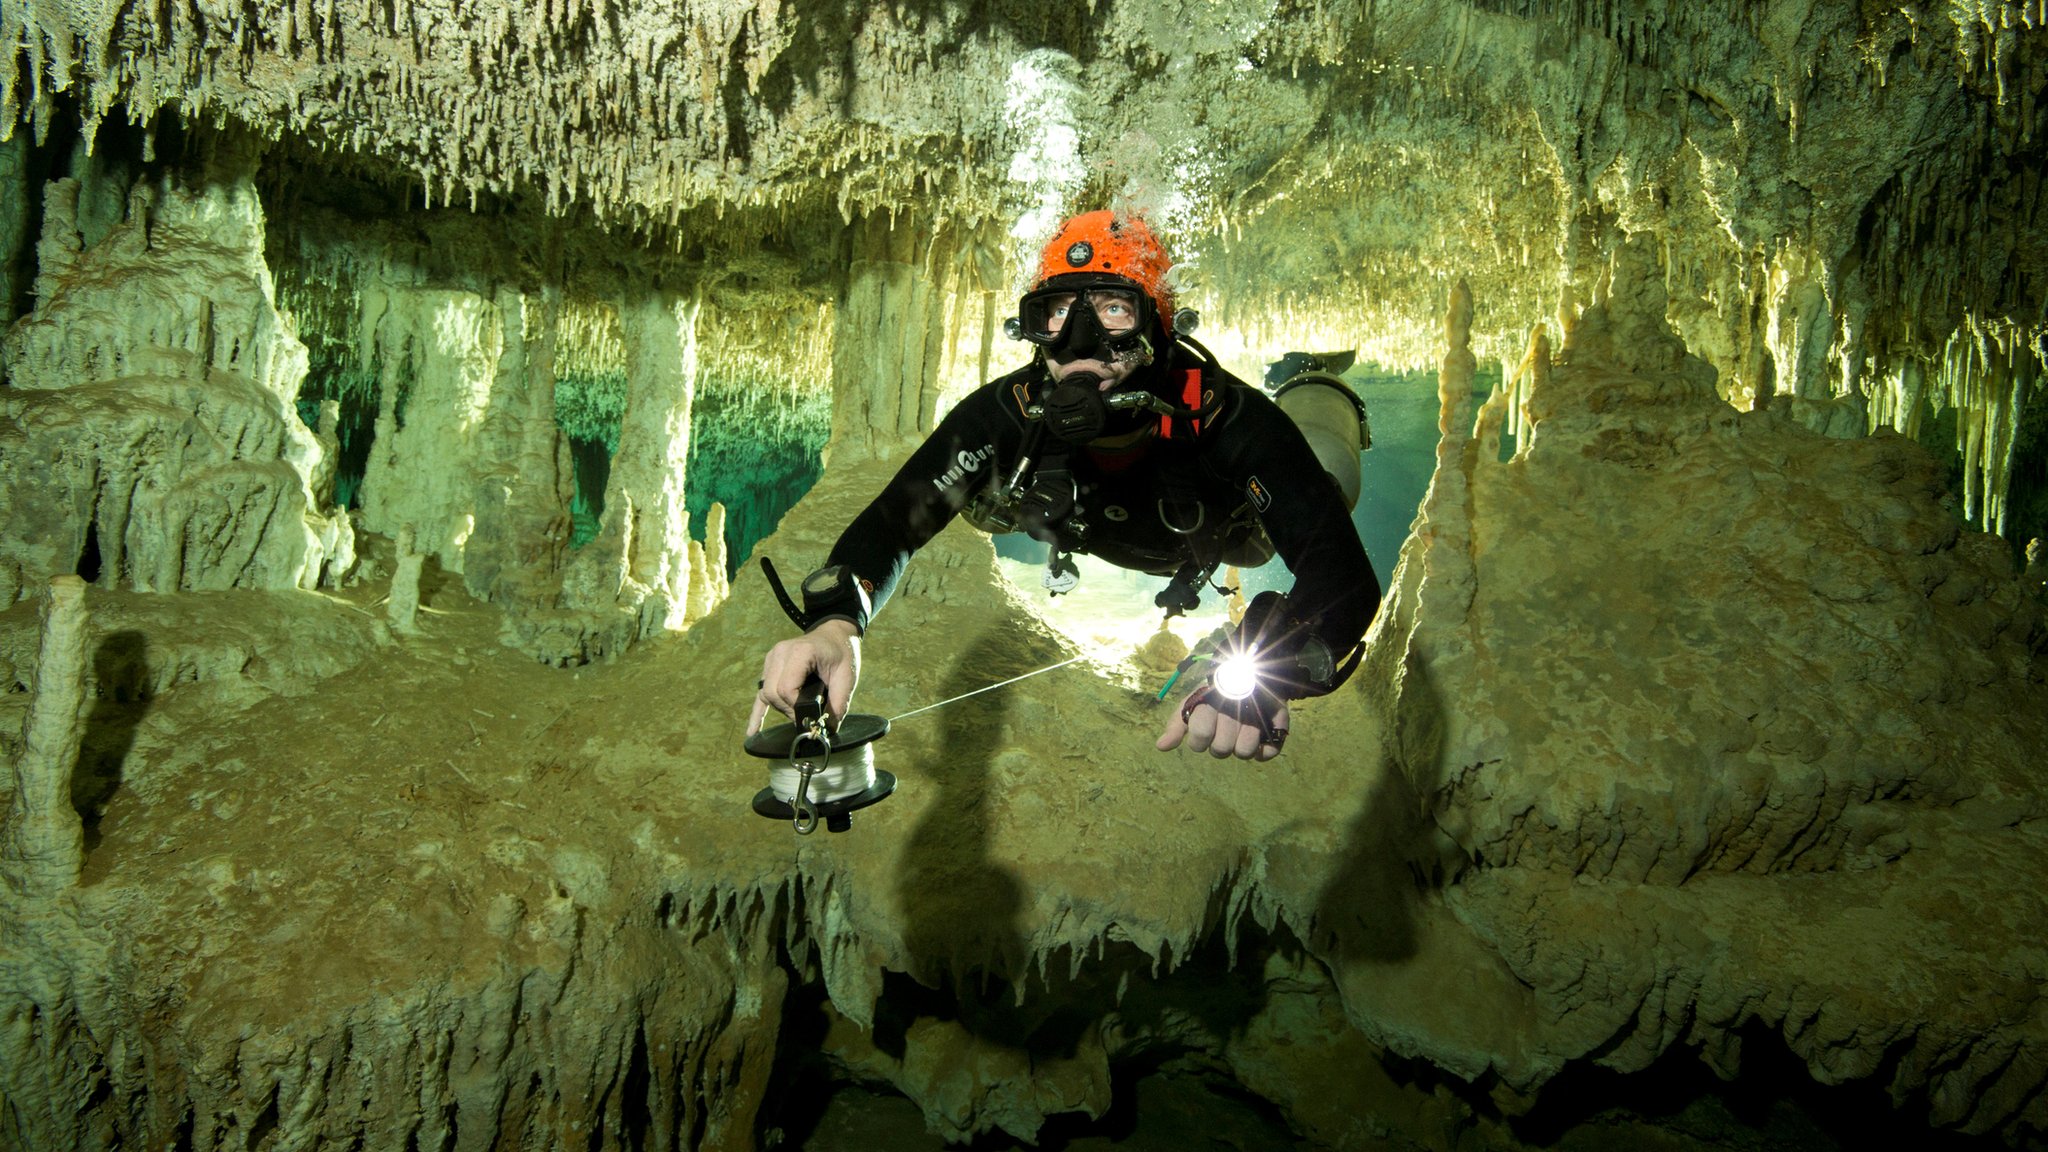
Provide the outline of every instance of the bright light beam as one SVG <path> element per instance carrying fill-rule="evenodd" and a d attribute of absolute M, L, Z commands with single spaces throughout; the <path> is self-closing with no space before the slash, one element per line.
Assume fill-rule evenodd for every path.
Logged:
<path fill-rule="evenodd" d="M 1242 700 L 1250 696 L 1258 687 L 1259 677 L 1256 657 L 1247 653 L 1241 653 L 1227 658 L 1218 665 L 1212 675 L 1211 683 L 1217 692 L 1233 700 Z"/>

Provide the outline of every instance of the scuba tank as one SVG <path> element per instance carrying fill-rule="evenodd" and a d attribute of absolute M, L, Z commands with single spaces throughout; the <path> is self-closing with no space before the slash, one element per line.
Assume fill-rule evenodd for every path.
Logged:
<path fill-rule="evenodd" d="M 1355 358 L 1352 352 L 1322 354 L 1290 353 L 1267 368 L 1266 381 L 1275 387 L 1271 395 L 1276 404 L 1298 426 L 1323 468 L 1336 480 L 1348 511 L 1355 509 L 1361 493 L 1362 479 L 1360 453 L 1372 445 L 1366 406 L 1340 378 Z"/>

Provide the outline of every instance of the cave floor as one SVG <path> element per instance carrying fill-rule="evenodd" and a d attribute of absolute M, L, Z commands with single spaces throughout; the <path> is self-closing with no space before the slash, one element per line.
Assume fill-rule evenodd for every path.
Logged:
<path fill-rule="evenodd" d="M 1172 965 L 1215 914 L 1211 904 L 1250 840 L 1298 821 L 1302 755 L 1253 773 L 1199 754 L 1151 751 L 1164 708 L 1147 689 L 1083 667 L 902 725 L 886 752 L 904 787 L 847 835 L 798 838 L 747 811 L 765 767 L 739 750 L 760 652 L 788 629 L 758 581 L 689 633 L 643 644 L 613 663 L 558 670 L 501 643 L 502 614 L 430 564 L 422 582 L 417 634 L 392 637 L 382 622 L 387 581 L 372 575 L 340 591 L 143 594 L 93 588 L 87 598 L 97 695 L 86 715 L 73 799 L 89 823 L 78 909 L 157 1047 L 152 1063 L 246 1059 L 216 1054 L 289 1049 L 375 1021 L 393 1027 L 537 973 L 554 982 L 595 963 L 627 982 L 644 966 L 672 985 L 729 981 L 728 962 L 671 934 L 676 954 L 636 955 L 605 934 L 672 924 L 700 933 L 748 906 L 795 920 L 798 979 L 818 978 L 800 950 L 851 937 L 853 974 L 993 962 L 1020 979 L 1034 962 L 1064 968 L 1107 935 L 1140 966 Z M 1075 654 L 1000 590 L 986 538 L 968 535 L 923 557 L 920 595 L 898 612 L 856 709 L 896 714 Z M 27 711 L 40 625 L 36 599 L 0 614 L 1 730 L 17 733 Z M 1352 805 L 1317 804 L 1306 848 L 1335 833 Z M 1132 886 L 1133 870 L 1164 859 L 1175 884 Z"/>
<path fill-rule="evenodd" d="M 179 682 L 165 692 L 138 684 L 95 702 L 87 719 L 73 799 L 89 818 L 81 897 L 121 924 L 116 936 L 139 972 L 163 975 L 169 1002 L 237 1016 L 243 1026 L 287 1025 L 317 1006 L 345 1012 L 350 1001 L 396 990 L 421 973 L 451 973 L 488 966 L 478 938 L 488 901 L 506 894 L 535 907 L 549 896 L 544 875 L 524 863 L 549 845 L 578 843 L 597 811 L 634 801 L 592 793 L 576 749 L 553 737 L 564 717 L 588 703 L 595 685 L 581 672 L 547 668 L 498 644 L 499 612 L 470 599 L 450 577 L 424 592 L 419 635 L 378 642 L 382 584 L 325 593 L 197 593 L 168 598 L 96 591 L 89 597 L 104 680 L 126 675 L 111 658 L 176 666 Z M 33 652 L 37 606 L 29 601 L 0 618 L 12 656 Z M 0 728 L 17 729 L 29 695 L 7 695 Z"/>
<path fill-rule="evenodd" d="M 1429 950 L 1441 936 L 1414 906 L 1408 862 L 1388 854 L 1386 832 L 1360 814 L 1399 811 L 1373 755 L 1381 736 L 1356 700 L 1314 701 L 1290 755 L 1257 770 L 1149 748 L 1162 709 L 1147 690 L 1083 668 L 903 725 L 886 746 L 903 788 L 846 835 L 798 838 L 746 811 L 765 774 L 738 749 L 761 650 L 788 628 L 755 577 L 692 632 L 644 644 L 612 664 L 552 669 L 500 643 L 501 614 L 430 568 L 417 636 L 382 635 L 382 579 L 330 593 L 89 593 L 98 681 L 116 686 L 91 704 L 75 798 L 93 821 L 79 903 L 173 1060 L 360 1020 L 367 1005 L 406 1005 L 606 963 L 622 989 L 665 980 L 715 998 L 735 977 L 701 940 L 752 900 L 787 917 L 762 964 L 826 983 L 835 1002 L 861 1009 L 861 975 L 993 963 L 1019 974 L 1050 957 L 1053 984 L 1076 954 L 1104 971 L 1168 973 L 1219 923 L 1217 901 L 1258 861 L 1246 901 L 1290 901 L 1357 924 L 1361 965 L 1430 955 L 1429 967 L 1478 970 Z M 986 541 L 947 537 L 914 569 L 915 593 L 875 630 L 857 710 L 895 714 L 1072 654 L 1000 589 Z M 1074 1127 L 1053 1116 L 1040 1148 L 1294 1148 L 1294 1138 L 1268 1113 L 1190 1077 L 1141 1077 L 1105 1121 Z M 1579 1116 L 1544 1147 L 1828 1147 L 1806 1123 L 1792 1139 L 1705 1107 L 1705 1118 Z M 798 1148 L 944 1148 L 911 1099 L 839 1084 Z M 19 732 L 36 645 L 37 602 L 1 612 L 0 681 L 0 732 Z M 667 951 L 604 950 L 604 932 L 658 922 L 697 933 L 641 933 Z"/>
<path fill-rule="evenodd" d="M 1096 1122 L 1068 1123 L 1055 1119 L 1032 1145 L 997 1134 L 974 1142 L 974 1152 L 1002 1152 L 1033 1147 L 1048 1152 L 1291 1152 L 1307 1148 L 1271 1110 L 1226 1092 L 1199 1076 L 1160 1073 L 1138 1078 L 1111 1114 Z M 959 1148 L 928 1132 L 920 1109 L 904 1097 L 846 1083 L 832 1092 L 813 1128 L 795 1137 L 800 1143 L 779 1145 L 790 1152 L 948 1152 Z"/>

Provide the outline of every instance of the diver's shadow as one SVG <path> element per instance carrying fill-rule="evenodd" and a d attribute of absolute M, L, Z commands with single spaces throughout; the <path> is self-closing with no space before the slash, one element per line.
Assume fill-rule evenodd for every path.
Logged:
<path fill-rule="evenodd" d="M 72 776 L 71 800 L 83 823 L 85 852 L 91 853 L 100 843 L 99 826 L 108 804 L 124 779 L 126 761 L 134 746 L 137 729 L 151 705 L 147 638 L 142 632 L 127 630 L 107 635 L 93 655 L 93 684 L 97 695 L 82 732 L 77 763 Z"/>
<path fill-rule="evenodd" d="M 1339 860 L 1318 896 L 1307 944 L 1333 968 L 1351 962 L 1391 964 L 1410 960 L 1420 951 L 1418 921 L 1421 901 L 1454 877 L 1456 863 L 1439 861 L 1439 840 L 1424 799 L 1435 796 L 1441 785 L 1444 708 L 1439 694 L 1420 662 L 1411 657 L 1404 661 L 1393 714 L 1387 718 L 1392 753 L 1347 832 Z"/>
<path fill-rule="evenodd" d="M 990 856 L 991 789 L 1014 697 L 1000 690 L 937 711 L 940 732 L 935 754 L 917 785 L 935 793 L 904 847 L 897 882 L 898 906 L 904 910 L 904 938 L 910 976 L 925 988 L 954 994 L 953 1010 L 974 1016 L 972 1004 L 1008 985 L 1011 974 L 1023 971 L 1026 942 L 1016 922 L 1024 901 L 1021 879 Z M 939 693 L 944 700 L 1030 670 L 1044 653 L 1034 645 L 1019 645 L 1016 637 L 989 630 L 963 648 Z M 877 1045 L 899 1057 L 906 1019 L 892 1020 L 877 1016 Z"/>

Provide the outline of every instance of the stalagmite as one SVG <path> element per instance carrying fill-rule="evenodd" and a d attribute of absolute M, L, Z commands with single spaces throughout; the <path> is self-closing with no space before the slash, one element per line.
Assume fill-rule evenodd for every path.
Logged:
<path fill-rule="evenodd" d="M 702 543 L 694 540 L 689 543 L 688 557 L 691 573 L 683 622 L 686 626 L 702 620 L 714 606 L 710 601 L 711 586 L 709 580 L 704 578 L 708 572 L 707 551 Z"/>
<path fill-rule="evenodd" d="M 1457 439 L 1452 430 L 1460 427 L 1476 364 L 1470 345 L 1473 317 L 1473 302 L 1471 290 L 1465 281 L 1461 280 L 1451 290 L 1443 323 L 1443 335 L 1446 346 L 1438 381 L 1440 409 L 1439 430 L 1447 442 L 1440 452 L 1457 448 Z"/>
<path fill-rule="evenodd" d="M 408 524 L 399 529 L 395 542 L 395 566 L 390 582 L 386 612 L 386 617 L 392 631 L 401 635 L 419 635 L 416 618 L 420 605 L 420 583 L 425 557 L 417 550 L 414 529 Z"/>
<path fill-rule="evenodd" d="M 729 551 L 725 535 L 727 512 L 724 503 L 714 502 L 707 514 L 704 547 L 706 565 L 705 578 L 708 584 L 707 603 L 714 607 L 729 595 Z"/>
<path fill-rule="evenodd" d="M 43 609 L 40 650 L 36 665 L 35 691 L 13 766 L 13 785 L 0 852 L 0 872 L 28 894 L 51 896 L 77 884 L 84 852 L 81 819 L 72 802 L 72 776 L 79 756 L 80 718 L 87 681 L 85 583 L 75 576 L 58 576 L 49 581 Z"/>
<path fill-rule="evenodd" d="M 316 500 L 315 511 L 327 511 L 332 505 L 337 468 L 341 451 L 338 428 L 340 421 L 340 404 L 337 399 L 322 400 L 318 410 L 319 461 L 309 477 L 309 486 Z"/>

